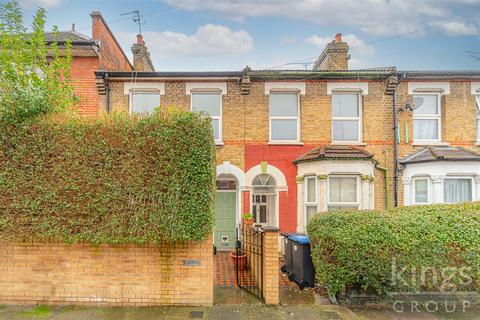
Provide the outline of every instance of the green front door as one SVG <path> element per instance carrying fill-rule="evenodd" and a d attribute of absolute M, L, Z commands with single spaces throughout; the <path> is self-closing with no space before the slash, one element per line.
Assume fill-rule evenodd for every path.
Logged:
<path fill-rule="evenodd" d="M 218 250 L 233 249 L 235 245 L 236 219 L 236 192 L 223 191 L 225 192 L 216 192 L 216 207 L 215 224 L 214 243 Z"/>

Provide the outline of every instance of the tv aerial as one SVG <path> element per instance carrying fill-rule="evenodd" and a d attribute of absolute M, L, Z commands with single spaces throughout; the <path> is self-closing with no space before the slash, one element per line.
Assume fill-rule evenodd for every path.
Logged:
<path fill-rule="evenodd" d="M 131 16 L 134 23 L 136 23 L 138 26 L 138 34 L 142 34 L 141 26 L 145 24 L 146 24 L 146 20 L 144 16 L 140 14 L 140 12 L 139 10 L 135 10 L 133 11 L 120 14 L 122 16 Z"/>

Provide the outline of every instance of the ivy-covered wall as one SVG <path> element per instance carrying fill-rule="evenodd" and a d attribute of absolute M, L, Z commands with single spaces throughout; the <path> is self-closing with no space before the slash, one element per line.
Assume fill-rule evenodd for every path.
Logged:
<path fill-rule="evenodd" d="M 21 127 L 0 127 L 0 241 L 47 241 L 109 243 L 158 243 L 166 241 L 201 241 L 212 231 L 215 187 L 215 154 L 210 119 L 197 114 L 175 112 L 143 118 L 116 115 L 100 120 L 71 118 L 66 120 L 43 120 Z"/>

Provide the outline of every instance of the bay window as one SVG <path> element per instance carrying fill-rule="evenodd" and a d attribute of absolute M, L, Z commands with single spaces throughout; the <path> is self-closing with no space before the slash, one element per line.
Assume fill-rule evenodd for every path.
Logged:
<path fill-rule="evenodd" d="M 154 109 L 160 106 L 160 92 L 131 92 L 130 97 L 130 113 L 148 114 L 152 114 L 154 111 Z"/>
<path fill-rule="evenodd" d="M 361 99 L 359 94 L 349 93 L 336 93 L 332 95 L 332 138 L 333 142 L 344 142 L 357 143 L 361 141 Z"/>
<path fill-rule="evenodd" d="M 419 107 L 413 111 L 413 120 L 414 142 L 419 143 L 423 143 L 440 142 L 441 138 L 441 103 L 439 94 L 424 94 L 420 95 L 413 95 L 414 104 Z"/>
<path fill-rule="evenodd" d="M 453 178 L 448 177 L 444 179 L 444 203 L 450 203 L 465 202 L 472 201 L 473 196 L 472 195 L 472 184 L 473 182 L 471 178 L 461 178 L 459 177 Z"/>
<path fill-rule="evenodd" d="M 314 215 L 318 213 L 318 199 L 317 184 L 317 180 L 316 176 L 312 176 L 304 178 L 304 204 L 305 220 L 307 224 Z"/>
<path fill-rule="evenodd" d="M 359 193 L 359 177 L 355 176 L 330 176 L 328 179 L 328 210 L 349 210 L 358 209 L 360 204 Z"/>
<path fill-rule="evenodd" d="M 215 142 L 218 143 L 222 141 L 222 111 L 221 96 L 221 92 L 191 92 L 191 107 L 192 111 L 198 111 L 207 113 L 211 118 L 212 125 L 213 129 Z"/>
<path fill-rule="evenodd" d="M 299 96 L 297 92 L 289 93 L 291 92 L 271 92 L 269 96 L 270 140 L 272 142 L 299 142 L 299 134 L 300 130 L 299 117 Z"/>

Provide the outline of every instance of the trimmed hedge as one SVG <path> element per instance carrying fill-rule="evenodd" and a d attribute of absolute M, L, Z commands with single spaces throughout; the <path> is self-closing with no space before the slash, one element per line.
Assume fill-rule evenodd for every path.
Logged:
<path fill-rule="evenodd" d="M 413 206 L 381 211 L 334 212 L 316 216 L 308 225 L 308 231 L 311 241 L 312 258 L 316 271 L 316 280 L 334 294 L 349 288 L 361 288 L 381 294 L 403 291 L 426 291 L 475 290 L 479 289 L 480 235 L 480 202 L 449 205 Z"/>
<path fill-rule="evenodd" d="M 163 241 L 199 241 L 211 233 L 214 221 L 215 173 L 215 152 L 210 119 L 199 114 L 175 112 L 164 115 L 156 114 L 149 117 L 132 117 L 117 115 L 100 120 L 89 120 L 74 118 L 63 120 L 43 120 L 24 127 L 0 127 L 0 239 L 11 241 L 50 241 L 108 243 L 157 243 Z"/>

